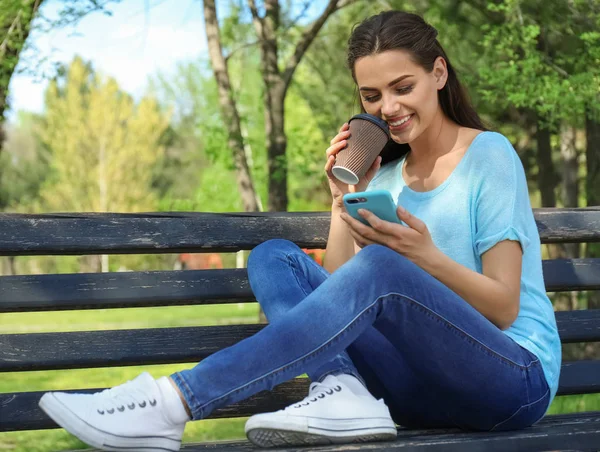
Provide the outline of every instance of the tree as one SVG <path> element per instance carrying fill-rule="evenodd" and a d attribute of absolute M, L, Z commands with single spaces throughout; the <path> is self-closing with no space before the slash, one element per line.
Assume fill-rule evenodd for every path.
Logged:
<path fill-rule="evenodd" d="M 88 14 L 99 11 L 107 14 L 111 12 L 105 8 L 109 4 L 121 0 L 60 0 L 63 6 L 56 19 L 50 20 L 40 16 L 40 9 L 45 0 L 3 0 L 0 10 L 0 151 L 4 140 L 2 132 L 3 116 L 8 105 L 7 96 L 10 80 L 20 62 L 23 51 L 26 47 L 27 40 L 31 33 L 36 28 L 40 31 L 48 31 L 54 28 L 75 24 Z M 35 73 L 37 61 L 31 62 L 29 70 Z M 36 18 L 42 19 L 34 22 Z"/>
<path fill-rule="evenodd" d="M 287 140 L 285 129 L 285 97 L 294 74 L 305 53 L 329 17 L 338 10 L 354 0 L 330 0 L 321 15 L 309 26 L 302 29 L 291 54 L 280 68 L 282 57 L 282 42 L 298 29 L 293 20 L 283 29 L 281 7 L 278 0 L 264 0 L 264 11 L 260 11 L 254 0 L 248 0 L 248 5 L 256 31 L 261 52 L 261 71 L 264 88 L 263 98 L 264 106 L 266 146 L 268 153 L 268 210 L 288 210 L 287 158 L 286 154 Z M 229 145 L 233 153 L 238 179 L 238 187 L 244 200 L 245 210 L 257 210 L 256 195 L 244 151 L 244 139 L 240 125 L 240 116 L 233 96 L 227 64 L 227 59 L 224 55 L 219 24 L 214 0 L 204 0 L 204 13 L 209 51 L 214 73 L 219 89 L 219 96 L 223 118 L 228 128 Z"/>
<path fill-rule="evenodd" d="M 152 189 L 152 177 L 154 167 L 164 151 L 161 140 L 169 124 L 169 117 L 161 112 L 156 101 L 148 96 L 137 103 L 127 94 L 120 90 L 116 80 L 95 73 L 91 67 L 79 58 L 75 58 L 65 76 L 51 82 L 46 93 L 46 117 L 41 137 L 52 153 L 50 176 L 41 191 L 42 200 L 39 209 L 54 211 L 135 212 L 157 210 L 157 199 Z M 101 269 L 106 271 L 109 263 L 105 260 Z M 91 270 L 99 269 L 96 264 Z"/>
<path fill-rule="evenodd" d="M 22 50 L 31 30 L 31 23 L 38 11 L 40 6 L 44 0 L 5 0 L 0 11 L 0 149 L 1 151 L 5 137 L 3 129 L 3 117 L 7 104 L 7 95 L 8 87 L 11 77 L 15 70 Z"/>

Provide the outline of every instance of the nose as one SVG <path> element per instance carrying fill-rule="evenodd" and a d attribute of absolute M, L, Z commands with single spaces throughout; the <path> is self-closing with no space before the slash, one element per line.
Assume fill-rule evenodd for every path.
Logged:
<path fill-rule="evenodd" d="M 399 109 L 399 104 L 398 100 L 395 96 L 387 94 L 382 96 L 382 103 L 381 112 L 384 117 L 392 117 Z"/>

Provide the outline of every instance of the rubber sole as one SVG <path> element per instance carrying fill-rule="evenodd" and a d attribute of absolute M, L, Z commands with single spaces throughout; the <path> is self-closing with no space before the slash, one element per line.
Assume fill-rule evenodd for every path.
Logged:
<path fill-rule="evenodd" d="M 368 442 L 391 441 L 397 438 L 397 432 L 355 434 L 350 436 L 330 436 L 291 431 L 258 428 L 247 431 L 247 437 L 252 443 L 260 447 L 266 448 L 270 448 L 286 446 L 313 446 L 352 443 L 361 443 Z"/>
<path fill-rule="evenodd" d="M 76 415 L 51 393 L 46 393 L 41 398 L 39 402 L 40 408 L 53 420 L 61 427 L 84 442 L 93 447 L 106 451 L 122 452 L 127 450 L 145 452 L 169 451 L 176 452 L 180 450 L 181 442 L 171 438 L 165 437 L 160 437 L 144 438 L 116 436 L 104 431 L 98 429 L 92 426 Z"/>

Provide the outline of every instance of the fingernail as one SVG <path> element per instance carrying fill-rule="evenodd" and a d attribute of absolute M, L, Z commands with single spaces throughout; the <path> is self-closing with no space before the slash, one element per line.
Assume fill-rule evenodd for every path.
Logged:
<path fill-rule="evenodd" d="M 398 210 L 403 214 L 407 212 L 406 211 L 402 206 L 398 206 Z"/>

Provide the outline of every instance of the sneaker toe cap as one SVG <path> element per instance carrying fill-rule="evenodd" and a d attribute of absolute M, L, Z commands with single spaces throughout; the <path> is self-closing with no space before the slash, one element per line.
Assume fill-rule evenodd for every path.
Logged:
<path fill-rule="evenodd" d="M 282 429 L 301 432 L 307 432 L 309 427 L 307 418 L 304 416 L 295 416 L 282 412 L 277 412 L 275 413 L 265 413 L 252 416 L 246 423 L 245 428 L 245 432 L 256 429 Z"/>

